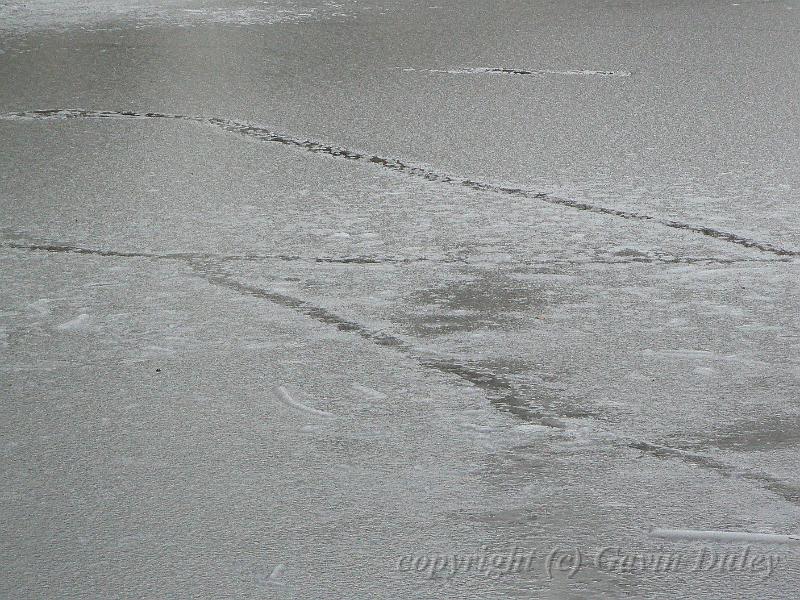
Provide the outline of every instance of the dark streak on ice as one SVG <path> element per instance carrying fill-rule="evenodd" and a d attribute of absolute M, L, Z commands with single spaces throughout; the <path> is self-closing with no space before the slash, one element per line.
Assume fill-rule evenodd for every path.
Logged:
<path fill-rule="evenodd" d="M 524 421 L 559 430 L 569 428 L 563 418 L 596 418 L 600 416 L 592 413 L 560 410 L 556 413 L 536 409 L 514 385 L 490 366 L 473 361 L 463 361 L 421 354 L 406 340 L 386 332 L 372 330 L 359 323 L 347 320 L 328 310 L 298 298 L 240 282 L 221 270 L 214 264 L 238 257 L 183 253 L 161 254 L 90 249 L 65 244 L 7 243 L 4 247 L 34 251 L 114 257 L 181 261 L 210 284 L 228 289 L 240 294 L 268 301 L 290 309 L 315 320 L 335 327 L 342 332 L 352 333 L 379 346 L 393 349 L 418 362 L 422 367 L 436 370 L 447 375 L 453 375 L 483 391 L 493 406 Z M 736 477 L 758 483 L 766 489 L 795 504 L 800 504 L 800 488 L 767 474 L 743 470 L 710 457 L 644 441 L 626 442 L 627 447 L 664 459 L 675 459 L 714 471 L 726 477 Z M 11 237 L 25 239 L 23 235 L 11 233 Z"/>
<path fill-rule="evenodd" d="M 173 260 L 214 259 L 220 261 L 276 261 L 291 262 L 302 261 L 329 264 L 379 265 L 384 264 L 411 264 L 419 262 L 455 263 L 461 264 L 467 261 L 463 259 L 437 259 L 425 257 L 359 256 L 346 256 L 342 257 L 324 256 L 314 256 L 308 257 L 297 255 L 274 254 L 262 255 L 257 254 L 225 255 L 202 253 L 169 253 L 161 254 L 144 252 L 122 251 L 84 248 L 72 245 L 61 244 L 27 243 L 10 242 L 0 244 L 0 247 L 24 250 L 49 252 L 54 253 L 66 253 L 114 257 L 159 259 L 164 260 Z M 13 235 L 11 237 L 23 238 L 25 236 Z"/>
<path fill-rule="evenodd" d="M 374 331 L 356 322 L 347 320 L 328 310 L 298 298 L 240 282 L 213 265 L 244 257 L 185 253 L 159 254 L 140 252 L 124 252 L 86 248 L 62 244 L 24 244 L 15 242 L 1 245 L 9 248 L 45 252 L 115 257 L 181 261 L 211 284 L 229 289 L 243 295 L 254 297 L 283 306 L 322 323 L 336 327 L 340 331 L 352 333 L 379 346 L 394 349 L 415 360 L 422 366 L 449 375 L 454 375 L 482 390 L 494 406 L 527 421 L 554 428 L 565 429 L 566 425 L 554 415 L 535 410 L 515 389 L 507 379 L 493 372 L 491 368 L 476 363 L 423 355 L 415 350 L 412 344 L 392 334 L 380 331 Z M 16 233 L 17 238 L 25 237 Z M 557 415 L 570 417 L 575 415 Z M 322 262 L 332 262 L 326 259 Z"/>
<path fill-rule="evenodd" d="M 394 349 L 417 361 L 421 366 L 458 377 L 484 391 L 495 406 L 521 419 L 556 429 L 566 429 L 567 425 L 559 418 L 570 415 L 545 415 L 531 407 L 507 379 L 476 363 L 420 355 L 409 342 L 389 333 L 372 330 L 356 322 L 347 320 L 326 309 L 297 298 L 243 283 L 209 266 L 209 261 L 278 259 L 283 260 L 304 260 L 296 256 L 217 256 L 205 254 L 160 254 L 90 249 L 60 244 L 29 244 L 9 243 L 6 247 L 28 250 L 112 257 L 181 260 L 211 284 L 223 287 L 241 294 L 273 302 L 345 332 L 353 333 L 380 346 Z M 800 252 L 715 229 L 553 196 L 546 193 L 459 178 L 425 168 L 410 165 L 398 160 L 365 154 L 312 141 L 297 139 L 256 126 L 225 119 L 125 111 L 44 110 L 0 114 L 0 120 L 65 119 L 77 118 L 136 119 L 173 119 L 210 125 L 259 140 L 278 143 L 329 156 L 374 164 L 393 171 L 434 182 L 463 187 L 478 191 L 503 194 L 625 219 L 652 223 L 671 228 L 693 232 L 726 242 L 784 257 L 800 257 Z M 664 459 L 676 459 L 714 471 L 726 477 L 737 477 L 755 482 L 792 503 L 800 503 L 800 488 L 764 473 L 747 471 L 706 456 L 643 441 L 627 442 L 628 447 Z M 374 264 L 389 262 L 411 262 L 427 258 L 394 260 L 357 257 L 335 258 L 315 257 L 310 259 L 319 262 Z M 648 257 L 629 261 L 608 261 L 613 262 L 684 262 L 680 259 L 653 260 Z M 739 262 L 714 259 L 691 259 L 691 262 Z"/>
<path fill-rule="evenodd" d="M 472 262 L 469 257 L 423 257 L 371 256 L 309 256 L 278 254 L 233 254 L 229 255 L 205 253 L 156 253 L 95 249 L 63 244 L 27 243 L 8 242 L 1 243 L 0 247 L 23 250 L 103 256 L 108 257 L 141 258 L 168 260 L 212 259 L 223 262 L 241 261 L 246 262 L 272 261 L 291 262 L 311 262 L 323 264 L 360 265 L 408 265 L 418 263 L 457 264 L 468 265 Z M 706 264 L 769 263 L 784 262 L 789 259 L 776 259 L 666 256 L 662 257 L 632 257 L 621 259 L 580 259 L 528 261 L 515 261 L 514 265 L 521 265 L 538 267 L 561 266 L 575 266 L 599 264 L 610 265 L 645 264 Z"/>
<path fill-rule="evenodd" d="M 558 75 L 579 76 L 620 77 L 629 77 L 633 73 L 626 71 L 604 71 L 580 69 L 567 70 L 545 69 L 534 70 L 500 67 L 473 67 L 469 68 L 451 68 L 447 69 L 425 68 L 404 68 L 403 71 L 412 72 L 423 72 L 439 74 L 464 75 L 498 74 L 532 76 Z"/>
<path fill-rule="evenodd" d="M 438 183 L 462 187 L 482 192 L 495 193 L 526 199 L 531 199 L 583 211 L 636 221 L 647 222 L 674 229 L 696 233 L 729 243 L 785 257 L 800 257 L 800 250 L 787 249 L 771 243 L 752 239 L 738 234 L 700 225 L 695 225 L 653 216 L 555 196 L 522 188 L 504 186 L 457 177 L 430 169 L 405 163 L 399 160 L 363 153 L 318 142 L 299 139 L 258 126 L 227 119 L 198 117 L 160 113 L 140 113 L 129 111 L 98 111 L 71 109 L 54 110 L 26 111 L 0 114 L 1 120 L 66 119 L 76 118 L 121 119 L 173 119 L 211 125 L 233 133 L 237 133 L 261 141 L 271 142 L 302 149 L 309 152 L 355 161 L 373 164 L 392 171 Z"/>
<path fill-rule="evenodd" d="M 90 249 L 67 245 L 55 244 L 32 244 L 6 243 L 1 246 L 8 248 L 55 253 L 67 253 L 109 257 L 140 258 L 156 258 L 157 256 L 149 253 L 133 252 L 116 251 L 97 249 Z"/>
<path fill-rule="evenodd" d="M 191 265 L 193 269 L 211 284 L 227 288 L 241 294 L 266 300 L 291 309 L 325 324 L 332 325 L 341 331 L 355 334 L 380 346 L 396 350 L 415 360 L 422 366 L 450 375 L 454 375 L 482 390 L 496 407 L 501 409 L 527 421 L 553 428 L 566 429 L 566 425 L 554 415 L 541 414 L 535 410 L 521 397 L 516 393 L 513 386 L 508 380 L 477 364 L 422 355 L 415 350 L 414 346 L 400 337 L 381 331 L 374 331 L 356 322 L 347 320 L 328 310 L 295 297 L 243 283 L 208 265 L 199 265 L 195 263 Z"/>
<path fill-rule="evenodd" d="M 479 71 L 489 73 L 498 73 L 516 75 L 532 75 L 553 74 L 557 74 L 557 71 L 547 70 L 533 70 L 517 69 L 498 67 L 483 68 Z M 576 74 L 581 74 L 601 76 L 619 76 L 620 72 L 610 71 L 575 71 Z"/>
<path fill-rule="evenodd" d="M 333 326 L 342 331 L 354 333 L 380 346 L 398 349 L 407 353 L 411 351 L 411 346 L 403 340 L 386 332 L 373 331 L 356 322 L 347 320 L 324 308 L 320 307 L 298 298 L 240 282 L 221 271 L 210 266 L 191 263 L 190 265 L 196 273 L 212 284 L 232 290 L 240 294 L 266 300 L 293 310 L 320 322 Z"/>
<path fill-rule="evenodd" d="M 678 459 L 686 463 L 714 471 L 725 477 L 739 478 L 759 483 L 765 488 L 786 500 L 795 504 L 800 504 L 800 487 L 783 481 L 769 474 L 751 471 L 727 464 L 709 456 L 688 452 L 675 448 L 642 441 L 629 443 L 629 447 L 662 459 Z"/>

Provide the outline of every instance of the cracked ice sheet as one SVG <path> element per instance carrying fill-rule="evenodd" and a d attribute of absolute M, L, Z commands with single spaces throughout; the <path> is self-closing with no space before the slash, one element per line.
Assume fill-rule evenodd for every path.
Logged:
<path fill-rule="evenodd" d="M 494 407 L 480 390 L 450 375 L 424 368 L 403 354 L 298 315 L 288 309 L 211 284 L 179 264 L 138 259 L 13 251 L 4 252 L 2 290 L 10 343 L 4 348 L 3 365 L 40 367 L 36 374 L 6 370 L 3 411 L 5 528 L 6 596 L 44 595 L 42 582 L 23 575 L 43 570 L 58 577 L 59 597 L 191 595 L 253 597 L 279 591 L 290 597 L 398 597 L 579 597 L 591 592 L 617 597 L 629 589 L 667 599 L 690 589 L 713 598 L 744 589 L 768 598 L 784 598 L 796 581 L 798 556 L 781 548 L 783 564 L 767 584 L 757 577 L 671 575 L 663 579 L 611 575 L 588 566 L 575 580 L 544 579 L 545 554 L 555 545 L 651 547 L 644 533 L 649 525 L 698 526 L 783 530 L 799 516 L 797 507 L 753 486 L 679 463 L 664 462 L 609 443 L 585 443 L 580 427 L 566 432 L 528 425 Z M 531 572 L 496 580 L 474 573 L 454 578 L 448 586 L 396 570 L 397 559 L 411 553 L 476 551 L 484 543 L 504 553 L 514 544 L 538 556 Z M 284 385 L 303 404 L 335 415 L 322 420 L 282 403 L 273 388 Z M 86 327 L 59 329 L 78 314 L 90 316 Z M 690 553 L 689 545 L 659 542 L 658 547 Z M 587 430 L 620 427 L 612 423 L 581 422 Z M 280 563 L 279 590 L 269 578 Z"/>
<path fill-rule="evenodd" d="M 543 556 L 556 544 L 649 546 L 642 533 L 651 525 L 790 531 L 799 508 L 757 481 L 647 455 L 625 446 L 630 439 L 681 446 L 702 445 L 706 430 L 720 438 L 768 411 L 779 423 L 794 418 L 788 392 L 796 386 L 797 365 L 780 357 L 796 356 L 796 305 L 796 264 L 605 264 L 604 260 L 652 260 L 669 255 L 762 260 L 762 254 L 699 236 L 616 219 L 409 180 L 374 169 L 174 125 L 69 123 L 4 125 L 3 131 L 28 138 L 5 173 L 42 172 L 37 185 L 9 177 L 4 241 L 65 243 L 90 248 L 153 253 L 270 254 L 465 257 L 474 264 L 336 264 L 281 260 L 157 259 L 4 249 L 5 368 L 15 403 L 8 406 L 13 458 L 47 478 L 10 470 L 9 510 L 30 514 L 48 530 L 52 513 L 68 520 L 60 538 L 48 538 L 47 564 L 75 571 L 87 556 L 110 555 L 126 565 L 116 578 L 140 596 L 154 578 L 161 594 L 180 588 L 202 593 L 263 593 L 278 563 L 285 592 L 301 596 L 326 576 L 330 598 L 400 589 L 410 596 L 574 594 L 602 591 L 614 598 L 629 587 L 665 596 L 689 589 L 718 594 L 761 582 L 717 577 L 644 580 L 587 570 L 575 581 L 544 582 L 541 570 L 498 583 L 483 577 L 458 578 L 447 590 L 395 571 L 397 558 L 408 553 L 472 551 L 484 543 L 519 545 Z M 207 281 L 209 269 L 247 285 L 320 307 L 371 332 L 387 333 L 407 342 L 412 352 L 398 351 L 267 301 Z M 764 471 L 796 484 L 776 453 L 755 464 L 745 453 L 728 451 L 721 456 L 731 465 Z M 41 540 L 25 529 L 14 531 L 30 545 L 13 551 L 15 570 L 37 569 Z M 323 424 L 279 402 L 273 387 L 286 386 L 302 404 L 337 416 Z M 796 573 L 790 556 L 765 596 L 784 597 Z M 167 538 L 179 541 L 167 555 L 177 577 L 145 562 Z M 63 497 L 66 489 L 77 490 L 74 503 L 112 508 L 86 526 L 82 511 Z M 75 595 L 94 592 L 89 572 L 74 583 Z M 483 386 L 465 366 L 503 379 Z M 66 163 L 70 148 L 85 147 L 86 161 Z M 200 158 L 213 150 L 227 159 L 217 166 Z M 154 222 L 171 223 L 169 235 L 152 235 Z M 54 449 L 36 459 L 29 440 Z M 193 532 L 197 518 L 212 523 L 206 533 Z M 108 487 L 119 476 L 128 497 Z M 111 445 L 113 452 L 99 460 L 95 449 Z M 237 505 L 224 519 L 213 508 Z M 133 511 L 134 519 L 114 521 L 112 516 Z M 229 550 L 211 550 L 221 536 Z M 225 201 L 234 193 L 247 205 Z"/>
<path fill-rule="evenodd" d="M 502 10 L 483 3 L 450 0 L 439 4 L 398 2 L 384 15 L 379 4 L 360 2 L 354 22 L 242 27 L 211 24 L 199 29 L 120 30 L 27 36 L 22 47 L 11 39 L 0 56 L 0 72 L 9 84 L 0 88 L 0 105 L 17 110 L 43 107 L 128 108 L 233 117 L 278 124 L 291 132 L 433 164 L 447 171 L 502 181 L 685 221 L 695 221 L 800 248 L 797 192 L 800 186 L 797 115 L 799 3 L 792 2 L 710 3 L 700 7 L 690 0 L 668 3 L 503 2 Z M 404 72 L 396 67 L 444 69 L 482 65 L 561 70 L 626 70 L 633 76 L 622 78 L 563 78 L 541 82 L 530 78 L 439 77 Z M 352 35 L 354 25 L 363 35 Z"/>
<path fill-rule="evenodd" d="M 787 391 L 796 385 L 796 365 L 778 361 L 798 354 L 791 333 L 796 327 L 796 263 L 637 264 L 677 257 L 772 260 L 760 253 L 689 233 L 409 179 L 362 166 L 173 123 L 64 123 L 4 123 L 2 131 L 18 151 L 4 164 L 4 241 L 23 245 L 38 241 L 122 252 L 212 254 L 217 256 L 159 259 L 4 249 L 6 370 L 13 399 L 39 399 L 38 408 L 11 404 L 8 422 L 23 432 L 12 445 L 31 439 L 63 449 L 67 464 L 90 464 L 49 481 L 14 469 L 9 489 L 12 510 L 31 513 L 31 503 L 73 488 L 88 507 L 111 502 L 111 515 L 134 510 L 134 521 L 96 520 L 84 527 L 76 507 L 53 498 L 35 515 L 47 530 L 48 514 L 67 515 L 67 533 L 48 551 L 47 562 L 69 571 L 83 563 L 66 549 L 120 557 L 140 568 L 165 538 L 181 540 L 168 556 L 182 573 L 172 579 L 155 570 L 161 594 L 172 585 L 211 594 L 219 590 L 262 593 L 278 563 L 289 594 L 301 595 L 334 571 L 330 597 L 377 592 L 381 584 L 417 597 L 459 594 L 584 593 L 601 589 L 613 597 L 627 586 L 652 591 L 651 583 L 590 571 L 570 583 L 523 576 L 497 583 L 480 577 L 460 579 L 447 592 L 393 571 L 399 555 L 429 551 L 470 551 L 484 543 L 517 543 L 542 555 L 557 543 L 647 545 L 643 535 L 649 525 L 788 531 L 797 521 L 797 507 L 759 481 L 644 454 L 625 445 L 632 439 L 688 447 L 709 430 L 722 436 L 768 410 L 779 421 L 793 418 Z M 210 270 L 286 298 L 298 298 L 373 332 L 394 335 L 413 349 L 402 353 L 229 287 L 207 284 Z M 434 262 L 342 265 L 289 260 L 245 261 L 219 258 L 244 254 L 319 257 L 427 257 Z M 739 469 L 767 471 L 788 485 L 797 482 L 775 453 L 757 464 L 739 451 L 721 456 Z M 284 385 L 305 405 L 337 415 L 332 424 L 310 421 L 273 396 L 275 386 Z M 675 578 L 658 584 L 658 592 L 703 588 L 723 593 L 734 580 Z M 209 520 L 231 549 L 214 558 L 211 539 L 190 532 L 197 518 Z M 393 543 L 338 539 L 352 521 Z M 35 568 L 41 540 L 23 530 L 30 544 L 13 566 Z M 134 508 L 107 488 L 116 476 L 138 491 Z M 51 453 L 36 459 L 24 444 L 12 460 L 39 460 L 38 471 L 52 473 Z M 790 566 L 769 583 L 776 598 L 784 594 L 795 573 Z M 106 459 L 92 455 L 113 436 L 127 440 Z M 140 594 L 152 579 L 120 574 L 118 579 Z M 249 542 L 235 533 L 254 520 L 263 522 Z M 212 507 L 234 503 L 243 508 L 223 520 Z M 196 572 L 214 572 L 217 582 L 188 580 Z M 78 580 L 75 589 L 90 594 L 89 575 Z M 200 498 L 181 510 L 176 497 Z M 358 502 L 346 495 L 353 485 L 363 492 Z M 593 475 L 569 467 L 591 463 Z M 83 161 L 66 160 L 80 146 Z M 251 431 L 264 420 L 277 428 Z M 499 378 L 482 385 L 474 374 Z M 713 339 L 699 349 L 687 341 Z M 282 493 L 276 481 L 293 483 Z M 364 562 L 347 570 L 355 555 Z"/>
<path fill-rule="evenodd" d="M 3 157 L 3 225 L 47 241 L 152 251 L 360 253 L 380 256 L 412 250 L 477 258 L 469 269 L 449 264 L 403 269 L 390 264 L 370 266 L 216 264 L 248 285 L 298 294 L 372 330 L 386 328 L 419 347 L 481 360 L 495 378 L 479 383 L 476 367 L 420 361 L 231 288 L 207 285 L 187 263 L 3 249 L 4 341 L 4 370 L 5 513 L 9 596 L 410 597 L 794 597 L 798 576 L 796 555 L 769 581 L 738 575 L 619 577 L 593 571 L 548 583 L 538 560 L 534 576 L 456 578 L 451 587 L 392 570 L 401 554 L 472 552 L 484 541 L 535 549 L 540 560 L 554 546 L 688 549 L 643 538 L 648 525 L 796 533 L 797 507 L 758 481 L 614 444 L 635 433 L 789 482 L 795 481 L 794 411 L 787 396 L 795 369 L 796 264 L 669 267 L 654 265 L 525 266 L 540 259 L 631 260 L 677 255 L 760 256 L 719 242 L 590 216 L 412 183 L 261 149 L 243 150 L 219 137 L 162 126 L 73 123 L 63 127 L 23 125 L 4 146 L 22 158 Z M 442 17 L 413 11 L 357 30 L 350 27 L 223 28 L 51 34 L 3 46 L 1 99 L 5 110 L 49 107 L 130 108 L 249 119 L 303 136 L 431 164 L 441 169 L 625 205 L 796 243 L 796 130 L 793 118 L 797 28 L 782 3 L 749 3 L 743 7 L 690 3 L 517 3 L 517 13 L 458 2 Z M 520 86 L 511 82 L 413 80 L 387 63 L 386 55 L 410 67 L 512 63 L 531 68 L 622 68 L 635 73 L 612 86 L 585 80 Z M 288 386 L 299 403 L 339 415 L 323 426 L 267 397 L 271 384 Z M 625 361 L 674 373 L 670 381 L 633 380 L 628 390 L 610 378 L 628 375 Z M 566 425 L 565 429 L 523 421 L 519 402 L 533 399 Z M 531 353 L 547 367 L 493 359 Z M 691 422 L 682 379 L 703 418 Z M 364 221 L 335 218 L 351 201 Z M 732 404 L 711 408 L 718 383 Z M 352 236 L 373 230 L 381 234 L 374 246 Z M 665 306 L 675 275 L 680 306 Z M 710 344 L 684 343 L 684 336 L 709 335 Z M 388 397 L 351 389 L 352 379 Z M 551 300 L 543 316 L 531 295 Z M 726 362 L 732 353 L 743 367 L 737 372 Z M 566 335 L 563 349 L 548 336 Z M 739 277 L 750 287 L 735 295 Z M 296 190 L 307 179 L 313 194 Z"/>
<path fill-rule="evenodd" d="M 554 417 L 599 416 L 616 435 L 697 447 L 709 436 L 709 445 L 716 448 L 715 437 L 749 419 L 752 436 L 762 430 L 764 419 L 773 423 L 763 435 L 769 440 L 783 441 L 793 431 L 798 414 L 793 401 L 800 376 L 800 321 L 794 308 L 800 301 L 796 284 L 799 265 L 718 265 L 598 264 L 549 266 L 501 265 L 389 266 L 280 264 L 267 266 L 234 261 L 223 268 L 233 279 L 299 298 L 380 332 L 404 339 L 418 355 L 443 355 L 463 365 L 484 365 L 488 371 L 502 373 L 523 403 L 534 409 L 544 408 Z M 596 434 L 603 438 L 605 423 L 601 423 Z"/>
<path fill-rule="evenodd" d="M 655 225 L 549 206 L 539 201 L 453 188 L 382 171 L 378 166 L 357 164 L 245 139 L 186 122 L 145 121 L 0 123 L 3 142 L 16 151 L 3 157 L 2 195 L 5 209 L 0 226 L 10 235 L 20 234 L 34 240 L 114 251 L 191 252 L 236 255 L 250 254 L 313 257 L 346 257 L 458 259 L 489 263 L 544 261 L 725 259 L 769 260 L 775 257 L 687 232 L 677 232 Z M 81 160 L 65 160 L 80 147 Z"/>
<path fill-rule="evenodd" d="M 393 326 L 423 351 L 455 356 L 460 361 L 486 361 L 468 353 L 475 344 L 503 368 L 523 388 L 545 381 L 548 394 L 544 417 L 567 418 L 629 403 L 650 418 L 653 412 L 638 406 L 638 394 L 627 401 L 614 390 L 573 393 L 564 384 L 563 367 L 531 374 L 527 356 L 557 356 L 553 348 L 529 347 L 530 339 L 541 339 L 543 320 L 570 324 L 543 338 L 576 340 L 566 350 L 607 338 L 593 334 L 606 326 L 614 334 L 619 320 L 630 321 L 639 305 L 647 320 L 658 305 L 673 313 L 649 327 L 644 321 L 639 344 L 621 343 L 628 354 L 608 364 L 590 351 L 574 359 L 587 361 L 577 372 L 612 372 L 630 363 L 669 361 L 693 360 L 692 373 L 713 390 L 718 381 L 743 383 L 710 363 L 719 363 L 757 383 L 768 365 L 752 352 L 743 356 L 736 336 L 718 352 L 686 343 L 664 350 L 642 344 L 652 336 L 672 343 L 711 336 L 714 329 L 686 326 L 696 314 L 718 316 L 713 326 L 725 328 L 732 317 L 739 317 L 744 344 L 793 354 L 793 265 L 778 265 L 762 284 L 763 270 L 658 266 L 658 262 L 678 259 L 769 260 L 764 255 L 690 233 L 675 233 L 654 225 L 583 213 L 516 199 L 411 180 L 381 170 L 245 140 L 179 122 L 100 123 L 68 122 L 5 124 L 9 133 L 27 140 L 9 166 L 6 241 L 23 245 L 37 241 L 122 252 L 210 254 L 212 264 L 246 255 L 273 257 L 266 268 L 241 265 L 224 269 L 271 291 L 307 298 L 377 332 Z M 741 287 L 742 274 L 756 275 L 744 309 L 726 300 Z M 316 259 L 374 259 L 375 267 L 313 266 Z M 702 404 L 716 411 L 714 395 L 698 399 L 703 389 L 688 396 L 687 405 Z M 699 283 L 706 289 L 703 305 L 685 305 Z M 656 262 L 651 270 L 621 264 L 605 269 L 603 262 Z M 68 149 L 81 145 L 86 160 L 67 164 Z M 80 313 L 61 327 L 88 327 L 90 316 Z M 29 184 L 24 172 L 43 172 L 47 186 Z M 425 259 L 421 268 L 399 266 L 390 261 Z M 797 372 L 792 365 L 780 371 L 790 387 Z M 647 375 L 625 371 L 621 380 L 647 381 Z M 520 412 L 527 399 L 500 406 Z M 367 298 L 354 297 L 361 276 Z M 594 262 L 585 269 L 569 269 L 569 263 Z M 206 157 L 218 153 L 227 159 L 221 164 Z M 760 320 L 746 319 L 761 306 Z M 154 228 L 154 223 L 170 223 L 169 229 Z M 686 282 L 680 290 L 673 289 L 677 280 Z M 115 173 L 113 184 L 104 174 Z M 268 270 L 267 282 L 258 274 Z"/>

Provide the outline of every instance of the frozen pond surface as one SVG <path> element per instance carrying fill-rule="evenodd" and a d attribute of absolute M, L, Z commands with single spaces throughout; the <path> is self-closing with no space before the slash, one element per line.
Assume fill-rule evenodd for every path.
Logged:
<path fill-rule="evenodd" d="M 798 383 L 800 379 L 800 113 L 800 2 L 359 2 L 37 1 L 0 6 L 0 381 L 2 385 L 2 597 L 15 598 L 793 598 L 800 582 L 800 546 L 788 536 L 800 534 Z"/>

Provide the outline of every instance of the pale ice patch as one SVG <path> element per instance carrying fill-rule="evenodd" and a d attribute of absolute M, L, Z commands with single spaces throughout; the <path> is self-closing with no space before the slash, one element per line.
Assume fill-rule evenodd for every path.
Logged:
<path fill-rule="evenodd" d="M 45 29 L 64 29 L 77 26 L 95 29 L 128 21 L 134 21 L 137 26 L 157 25 L 192 26 L 207 23 L 239 25 L 268 24 L 301 21 L 314 18 L 329 17 L 343 9 L 343 3 L 332 0 L 317 2 L 310 0 L 242 0 L 230 2 L 219 0 L 212 4 L 195 0 L 28 0 L 24 1 L 0 2 L 0 30 L 20 32 Z"/>
<path fill-rule="evenodd" d="M 43 298 L 28 304 L 28 307 L 39 316 L 44 317 L 49 316 L 51 311 L 47 305 L 52 300 L 45 298 Z"/>
<path fill-rule="evenodd" d="M 60 324 L 56 326 L 57 329 L 65 331 L 74 331 L 85 330 L 90 326 L 91 320 L 90 315 L 84 313 L 66 322 Z"/>
<path fill-rule="evenodd" d="M 141 358 L 154 358 L 176 353 L 174 349 L 155 345 L 148 345 L 142 349 L 141 354 Z"/>
<path fill-rule="evenodd" d="M 357 391 L 362 393 L 365 396 L 371 399 L 378 401 L 383 401 L 387 399 L 387 395 L 379 391 L 360 384 L 356 383 L 352 384 L 352 388 Z"/>
<path fill-rule="evenodd" d="M 284 564 L 279 564 L 268 574 L 261 574 L 256 577 L 256 583 L 266 586 L 277 586 L 281 587 L 285 585 L 284 581 L 282 579 L 286 568 Z"/>

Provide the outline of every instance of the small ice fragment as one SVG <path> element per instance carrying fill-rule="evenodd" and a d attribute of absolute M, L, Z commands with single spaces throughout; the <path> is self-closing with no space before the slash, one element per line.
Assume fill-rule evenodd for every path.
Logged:
<path fill-rule="evenodd" d="M 362 385 L 356 383 L 352 384 L 353 389 L 361 392 L 368 397 L 378 400 L 382 400 L 386 399 L 386 395 L 378 391 Z"/>
<path fill-rule="evenodd" d="M 91 319 L 89 315 L 84 313 L 73 319 L 57 326 L 57 329 L 62 330 L 77 330 L 86 328 L 88 324 Z"/>
<path fill-rule="evenodd" d="M 288 406 L 315 416 L 325 418 L 335 418 L 335 415 L 331 413 L 309 407 L 293 399 L 287 390 L 282 386 L 280 386 L 276 389 L 281 400 Z"/>
<path fill-rule="evenodd" d="M 260 585 L 268 585 L 283 586 L 284 582 L 280 580 L 286 567 L 282 564 L 278 564 L 266 578 L 263 574 L 256 575 L 256 582 Z"/>

